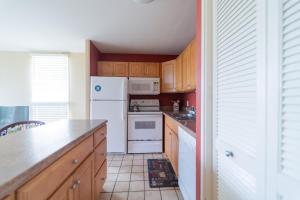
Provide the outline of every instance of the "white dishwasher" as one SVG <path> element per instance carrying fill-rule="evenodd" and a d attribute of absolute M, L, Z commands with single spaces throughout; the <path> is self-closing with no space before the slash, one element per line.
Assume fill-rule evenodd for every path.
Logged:
<path fill-rule="evenodd" d="M 179 127 L 179 171 L 178 176 L 179 182 L 179 186 L 184 198 L 184 200 L 195 200 L 196 198 L 196 139 L 188 133 L 183 129 Z"/>

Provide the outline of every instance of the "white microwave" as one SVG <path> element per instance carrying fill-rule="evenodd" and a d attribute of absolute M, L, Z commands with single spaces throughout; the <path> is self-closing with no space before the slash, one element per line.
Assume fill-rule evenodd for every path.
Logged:
<path fill-rule="evenodd" d="M 129 78 L 129 94 L 136 95 L 156 95 L 160 94 L 160 78 Z"/>

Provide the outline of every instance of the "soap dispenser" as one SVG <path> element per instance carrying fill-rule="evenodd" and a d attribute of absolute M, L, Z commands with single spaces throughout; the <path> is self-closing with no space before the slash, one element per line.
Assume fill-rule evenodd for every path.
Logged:
<path fill-rule="evenodd" d="M 175 100 L 177 101 L 173 101 L 173 111 L 174 113 L 178 113 L 179 111 L 179 106 L 180 100 Z"/>

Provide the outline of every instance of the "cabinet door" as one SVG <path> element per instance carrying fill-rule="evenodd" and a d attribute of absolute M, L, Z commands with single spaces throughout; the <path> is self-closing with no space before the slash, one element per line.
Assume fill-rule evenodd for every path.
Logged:
<path fill-rule="evenodd" d="M 182 74 L 183 86 L 183 90 L 189 90 L 191 89 L 190 80 L 190 68 L 191 62 L 190 64 L 191 58 L 191 51 L 190 44 L 184 51 L 182 55 Z"/>
<path fill-rule="evenodd" d="M 166 125 L 165 126 L 165 153 L 167 157 L 171 160 L 171 132 L 170 128 Z"/>
<path fill-rule="evenodd" d="M 159 77 L 160 75 L 160 64 L 158 63 L 144 63 L 145 71 L 145 76 L 148 77 Z"/>
<path fill-rule="evenodd" d="M 190 75 L 189 81 L 190 83 L 191 89 L 196 89 L 196 68 L 197 66 L 196 61 L 197 57 L 196 59 L 197 54 L 196 49 L 196 39 L 194 39 L 191 44 L 191 57 L 189 73 Z"/>
<path fill-rule="evenodd" d="M 174 92 L 176 91 L 175 80 L 175 74 L 176 62 L 177 61 L 173 60 L 171 61 L 170 61 L 162 63 L 162 78 L 161 82 L 162 86 L 162 92 Z"/>
<path fill-rule="evenodd" d="M 183 83 L 182 76 L 183 78 L 182 70 L 183 72 L 182 67 L 182 54 L 178 56 L 176 60 L 176 68 L 175 73 L 176 91 L 180 92 L 181 91 L 183 90 Z"/>
<path fill-rule="evenodd" d="M 98 62 L 97 71 L 97 75 L 100 76 L 113 76 L 114 66 L 113 62 L 108 62 L 104 61 L 106 62 L 102 61 L 104 62 L 100 61 L 102 62 Z"/>
<path fill-rule="evenodd" d="M 73 176 L 70 176 L 66 182 L 52 195 L 49 200 L 73 200 L 74 198 L 73 194 L 75 189 L 76 189 L 76 185 L 74 185 L 73 180 Z"/>
<path fill-rule="evenodd" d="M 144 63 L 140 62 L 132 62 L 130 63 L 129 64 L 129 76 L 132 77 L 144 77 L 145 75 L 145 68 Z"/>
<path fill-rule="evenodd" d="M 114 69 L 113 73 L 113 76 L 119 76 L 123 77 L 121 76 L 127 77 L 128 75 L 128 62 L 114 62 L 113 66 L 114 64 L 113 71 Z"/>
<path fill-rule="evenodd" d="M 93 198 L 93 183 L 94 179 L 93 172 L 93 161 L 92 156 L 89 156 L 85 162 L 78 168 L 74 174 L 74 184 L 75 184 L 73 188 L 75 188 L 74 195 L 74 200 L 92 200 Z"/>
<path fill-rule="evenodd" d="M 178 174 L 178 161 L 179 145 L 177 133 L 176 133 L 172 131 L 171 136 L 171 154 L 172 152 L 171 159 L 172 165 L 174 170 L 177 176 Z"/>
<path fill-rule="evenodd" d="M 105 182 L 107 175 L 107 162 L 105 159 L 105 161 L 101 167 L 99 171 L 95 177 L 94 182 L 95 182 L 94 187 L 95 199 L 99 199 L 100 194 L 103 188 L 103 186 Z"/>
<path fill-rule="evenodd" d="M 1 200 L 15 200 L 15 195 L 13 194 L 11 194 L 7 196 L 3 199 Z"/>

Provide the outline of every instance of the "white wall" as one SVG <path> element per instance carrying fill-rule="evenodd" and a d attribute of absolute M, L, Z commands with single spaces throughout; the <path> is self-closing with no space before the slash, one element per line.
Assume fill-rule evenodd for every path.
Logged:
<path fill-rule="evenodd" d="M 25 52 L 24 53 L 12 52 L 0 52 L 0 106 L 9 106 L 26 105 L 30 105 L 31 101 L 31 97 L 30 68 L 30 54 Z M 86 57 L 85 53 L 69 53 L 70 63 L 69 67 L 70 77 L 69 75 L 70 83 L 70 118 L 75 119 L 87 119 L 89 116 L 88 106 L 89 104 L 89 91 L 87 91 L 89 87 L 89 82 L 87 79 L 89 76 L 89 70 L 86 66 Z"/>
<path fill-rule="evenodd" d="M 88 87 L 86 79 L 88 72 L 86 66 L 85 58 L 85 54 L 83 53 L 72 53 L 69 55 L 70 61 L 69 71 L 70 77 L 69 76 L 70 82 L 70 118 L 75 119 L 87 119 L 89 115 L 89 113 L 86 105 L 89 103 L 89 98 L 87 89 Z"/>
<path fill-rule="evenodd" d="M 30 56 L 28 53 L 6 52 L 0 52 L 0 106 L 16 106 L 29 105 L 31 97 L 30 88 Z"/>

